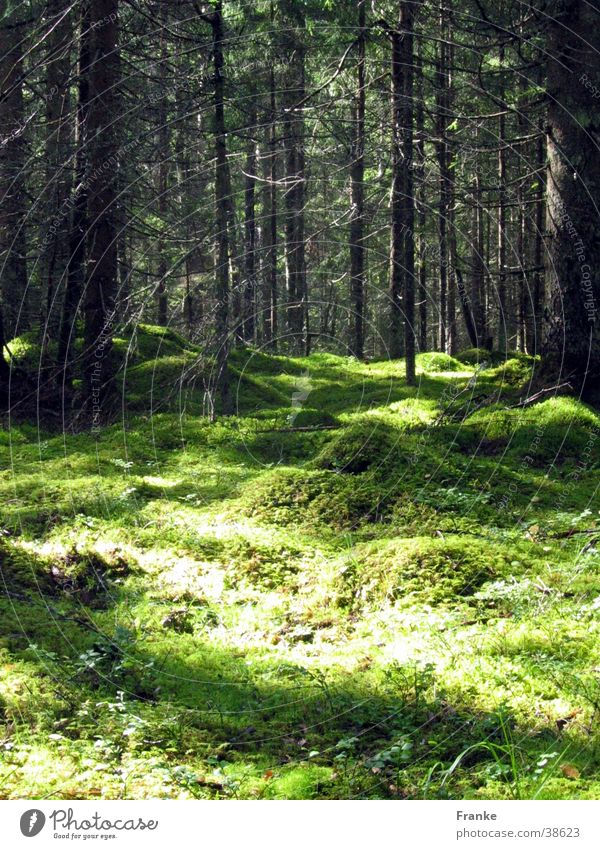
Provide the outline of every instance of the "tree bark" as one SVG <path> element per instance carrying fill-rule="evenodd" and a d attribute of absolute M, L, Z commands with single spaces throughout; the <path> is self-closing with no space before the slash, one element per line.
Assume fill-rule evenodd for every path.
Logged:
<path fill-rule="evenodd" d="M 351 207 L 350 234 L 350 273 L 351 279 L 352 353 L 359 359 L 364 359 L 364 338 L 365 334 L 364 321 L 365 284 L 364 274 L 365 258 L 364 235 L 364 222 L 365 120 L 365 103 L 366 65 L 365 60 L 366 38 L 365 25 L 366 21 L 365 8 L 365 0 L 357 0 L 358 14 L 358 49 L 356 87 L 354 98 L 351 155 Z"/>
<path fill-rule="evenodd" d="M 284 48 L 288 56 L 285 80 L 285 102 L 283 124 L 285 155 L 285 264 L 287 295 L 287 327 L 292 347 L 306 351 L 308 344 L 306 271 L 304 234 L 305 230 L 305 168 L 303 107 L 299 105 L 305 96 L 305 49 L 297 30 L 303 31 L 304 19 L 302 11 L 289 5 L 284 38 Z M 293 14 L 296 26 L 289 19 Z"/>
<path fill-rule="evenodd" d="M 498 348 L 500 352 L 506 351 L 511 334 L 512 323 L 508 308 L 506 267 L 507 263 L 507 183 L 506 170 L 506 118 L 502 104 L 498 122 L 498 203 L 497 234 L 498 278 Z M 499 58 L 501 66 L 504 60 L 504 48 L 501 46 Z M 504 102 L 504 91 L 502 85 L 500 99 Z"/>
<path fill-rule="evenodd" d="M 390 256 L 390 290 L 391 314 L 390 354 L 393 358 L 404 355 L 406 380 L 409 385 L 415 384 L 415 291 L 414 236 L 415 204 L 413 179 L 414 123 L 414 28 L 419 2 L 403 2 L 400 7 L 398 27 L 391 32 L 392 50 L 391 76 L 392 82 L 391 106 L 392 110 L 392 218 Z M 403 338 L 399 337 L 403 320 Z"/>
<path fill-rule="evenodd" d="M 448 246 L 448 290 L 446 323 L 447 329 L 447 350 L 450 355 L 456 354 L 458 337 L 456 307 L 456 296 L 458 291 L 460 303 L 467 330 L 470 336 L 472 331 L 472 325 L 468 316 L 470 311 L 460 271 L 457 266 L 457 244 L 455 228 L 455 158 L 454 149 L 448 134 L 453 131 L 447 127 L 455 121 L 453 102 L 453 77 L 454 49 L 451 37 L 452 27 L 452 9 L 451 0 L 447 0 L 447 6 L 444 11 L 445 29 L 449 37 L 446 49 L 446 64 L 444 78 L 445 91 L 443 95 L 445 111 L 444 143 L 445 147 L 444 165 L 445 169 L 444 178 L 446 190 Z"/>
<path fill-rule="evenodd" d="M 392 175 L 391 196 L 390 264 L 389 279 L 390 321 L 389 332 L 389 355 L 393 360 L 404 356 L 404 340 L 402 332 L 403 312 L 402 298 L 403 294 L 403 231 L 406 224 L 403 220 L 404 204 L 402 195 L 404 188 L 404 172 L 402 166 L 402 122 L 403 118 L 402 101 L 403 90 L 402 67 L 402 37 L 400 29 L 394 29 L 391 34 L 391 119 L 392 127 L 391 160 Z"/>
<path fill-rule="evenodd" d="M 251 343 L 255 340 L 256 324 L 256 243 L 257 229 L 256 224 L 255 195 L 257 158 L 256 151 L 256 141 L 254 137 L 256 130 L 257 115 L 256 100 L 254 95 L 251 100 L 250 108 L 245 171 L 245 188 L 244 241 L 244 281 L 243 285 L 244 303 L 244 315 L 243 336 L 245 343 Z"/>
<path fill-rule="evenodd" d="M 428 350 L 428 303 L 427 276 L 426 225 L 425 146 L 424 101 L 421 48 L 419 44 L 415 61 L 415 67 L 417 88 L 416 93 L 416 138 L 415 142 L 416 160 L 415 174 L 418 186 L 417 211 L 418 224 L 417 228 L 416 247 L 418 266 L 419 345 L 419 350 L 423 352 Z"/>
<path fill-rule="evenodd" d="M 8 399 L 8 388 L 10 377 L 10 367 L 5 356 L 7 339 L 4 332 L 4 323 L 2 307 L 0 302 L 0 409 L 4 413 Z"/>
<path fill-rule="evenodd" d="M 600 373 L 600 334 L 598 326 L 598 308 L 600 301 L 600 225 L 598 203 L 600 196 L 600 157 L 598 147 L 600 135 L 600 115 L 585 83 L 600 89 L 600 12 L 596 6 L 581 0 L 562 0 L 552 5 L 553 16 L 549 21 L 546 47 L 548 80 L 547 154 L 548 158 L 546 219 L 548 242 L 546 279 L 549 297 L 549 318 L 544 348 L 544 370 L 557 381 L 567 378 L 586 399 L 597 399 Z"/>
<path fill-rule="evenodd" d="M 277 270 L 278 252 L 277 209 L 277 136 L 275 71 L 271 65 L 269 76 L 269 109 L 267 137 L 267 152 L 265 163 L 264 218 L 264 284 L 263 331 L 266 344 L 274 353 L 277 349 L 278 341 L 278 274 Z"/>
<path fill-rule="evenodd" d="M 439 171 L 438 230 L 439 276 L 439 346 L 441 351 L 446 351 L 448 343 L 448 215 L 449 206 L 448 185 L 449 184 L 447 130 L 450 115 L 448 99 L 449 88 L 448 79 L 449 72 L 448 17 L 447 9 L 443 7 L 440 11 L 440 32 L 441 40 L 438 46 L 438 52 L 436 72 L 436 148 Z"/>
<path fill-rule="evenodd" d="M 485 285 L 485 238 L 480 176 L 476 173 L 473 184 L 473 230 L 471 268 L 471 299 L 473 320 L 476 338 L 475 347 L 485 347 L 486 341 Z"/>
<path fill-rule="evenodd" d="M 50 0 L 47 16 L 51 29 L 48 41 L 48 55 L 46 71 L 46 116 L 45 162 L 46 182 L 45 217 L 40 266 L 42 288 L 40 310 L 40 323 L 44 353 L 50 337 L 54 336 L 58 323 L 51 317 L 57 295 L 57 281 L 61 278 L 67 254 L 66 229 L 62 220 L 63 204 L 69 195 L 70 187 L 69 170 L 66 164 L 69 160 L 68 127 L 70 92 L 70 45 L 72 32 L 71 13 L 60 0 Z"/>
<path fill-rule="evenodd" d="M 229 345 L 230 253 L 229 227 L 230 223 L 230 177 L 227 156 L 226 131 L 224 111 L 224 64 L 223 43 L 224 37 L 222 7 L 222 0 L 217 0 L 211 19 L 213 48 L 215 128 L 215 194 L 217 241 L 217 250 L 215 274 L 215 293 L 217 301 L 215 315 L 216 353 L 216 389 L 220 400 L 221 412 L 226 415 L 231 412 L 230 378 L 228 365 Z M 214 405 L 211 414 L 214 416 Z"/>
<path fill-rule="evenodd" d="M 117 88 L 119 80 L 118 25 L 118 0 L 93 0 L 91 7 L 91 54 L 93 58 L 89 68 L 88 134 L 86 142 L 89 157 L 86 178 L 88 184 L 87 237 L 83 370 L 86 408 L 91 410 L 91 425 L 95 429 L 106 415 L 114 377 L 114 363 L 111 355 L 114 315 L 114 304 L 117 287 L 117 238 L 116 215 L 117 179 L 119 155 L 118 148 Z"/>
<path fill-rule="evenodd" d="M 414 150 L 414 99 L 413 95 L 414 83 L 414 27 L 420 3 L 413 0 L 407 0 L 402 5 L 400 23 L 403 31 L 402 44 L 403 82 L 401 124 L 403 131 L 403 198 L 405 227 L 403 234 L 403 261 L 404 283 L 403 287 L 404 307 L 404 337 L 406 381 L 408 385 L 416 384 L 415 305 L 415 277 L 414 244 L 415 209 L 413 156 Z"/>
<path fill-rule="evenodd" d="M 1 10 L 5 13 L 0 25 L 2 45 L 0 52 L 0 156 L 0 274 L 4 319 L 4 329 L 9 339 L 26 329 L 29 323 L 27 286 L 28 280 L 25 224 L 26 220 L 24 176 L 25 156 L 25 128 L 23 94 L 23 53 L 26 49 L 24 38 L 25 31 L 20 4 L 15 4 L 11 10 Z"/>
<path fill-rule="evenodd" d="M 544 182 L 542 175 L 546 160 L 545 147 L 545 141 L 542 122 L 540 120 L 536 161 L 538 172 L 539 189 L 535 200 L 534 241 L 533 260 L 534 270 L 532 302 L 532 318 L 528 343 L 528 352 L 532 354 L 539 354 L 542 348 L 542 342 L 544 330 L 543 323 L 543 312 L 545 284 L 543 266 L 544 259 L 543 250 L 544 223 L 545 205 L 546 201 L 545 196 Z"/>
<path fill-rule="evenodd" d="M 168 5 L 160 6 L 159 15 L 160 25 L 160 60 L 158 66 L 158 81 L 161 91 L 161 95 L 157 105 L 157 150 L 158 166 L 156 176 L 156 186 L 160 234 L 157 241 L 157 252 L 158 256 L 157 271 L 158 280 L 156 290 L 157 321 L 160 326 L 166 327 L 168 323 L 168 293 L 167 288 L 168 258 L 165 240 L 165 231 L 167 227 L 168 205 L 168 190 L 170 159 L 170 139 L 167 67 L 168 56 L 166 36 L 166 28 L 169 22 Z"/>
<path fill-rule="evenodd" d="M 58 364 L 63 373 L 63 383 L 66 390 L 70 389 L 73 376 L 73 344 L 76 334 L 75 324 L 83 291 L 87 220 L 87 203 L 88 191 L 86 177 L 86 165 L 88 152 L 86 143 L 90 93 L 89 78 L 92 46 L 91 11 L 89 0 L 84 0 L 81 7 L 79 27 L 78 86 L 76 118 L 76 128 L 75 179 L 74 188 L 70 199 L 71 213 L 69 239 L 69 254 L 66 271 L 66 285 L 62 313 L 58 349 Z"/>

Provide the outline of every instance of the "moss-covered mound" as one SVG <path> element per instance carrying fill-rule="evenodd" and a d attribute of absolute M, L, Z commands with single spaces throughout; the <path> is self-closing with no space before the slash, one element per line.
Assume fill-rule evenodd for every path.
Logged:
<path fill-rule="evenodd" d="M 375 521 L 388 512 L 390 495 L 382 493 L 380 485 L 370 474 L 347 476 L 331 471 L 297 470 L 274 471 L 264 476 L 250 487 L 248 494 L 243 499 L 245 511 L 249 514 L 281 525 L 296 525 L 300 522 L 319 525 L 324 524 L 339 528 L 356 527 L 362 523 Z"/>
<path fill-rule="evenodd" d="M 417 369 L 426 373 L 434 373 L 455 372 L 463 370 L 463 363 L 457 359 L 444 353 L 434 352 L 425 352 L 417 355 L 416 360 Z"/>
<path fill-rule="evenodd" d="M 526 355 L 510 358 L 500 365 L 486 370 L 482 373 L 485 377 L 509 386 L 519 386 L 525 383 L 531 379 L 535 365 L 535 359 Z"/>
<path fill-rule="evenodd" d="M 484 363 L 489 363 L 491 360 L 491 352 L 484 348 L 469 348 L 456 354 L 456 358 L 460 363 L 470 365 L 478 365 Z"/>
<path fill-rule="evenodd" d="M 470 450 L 507 449 L 514 455 L 526 458 L 526 462 L 540 465 L 581 459 L 591 468 L 600 461 L 600 439 L 598 435 L 600 420 L 597 413 L 581 402 L 569 397 L 557 397 L 525 408 L 507 409 L 496 405 L 479 411 L 467 418 L 455 432 L 456 443 L 462 448 Z"/>
<path fill-rule="evenodd" d="M 513 350 L 493 351 L 483 348 L 470 348 L 462 351 L 455 355 L 456 359 L 461 363 L 475 366 L 485 364 L 491 366 L 499 366 L 511 359 L 523 360 L 528 362 L 537 359 L 521 351 Z"/>
<path fill-rule="evenodd" d="M 488 580 L 505 575 L 511 567 L 511 559 L 503 547 L 468 537 L 448 535 L 444 538 L 419 536 L 392 540 L 386 543 L 371 543 L 355 548 L 351 559 L 345 561 L 342 570 L 342 581 L 354 604 L 372 604 L 399 599 L 411 595 L 427 601 L 451 601 L 456 597 L 470 596 Z M 522 568 L 521 562 L 513 564 L 512 568 Z"/>
<path fill-rule="evenodd" d="M 196 347 L 174 329 L 148 324 L 138 324 L 131 340 L 131 349 L 140 361 L 154 360 L 160 357 L 173 356 L 185 351 L 196 351 Z"/>
<path fill-rule="evenodd" d="M 355 423 L 336 434 L 315 459 L 314 464 L 316 468 L 356 474 L 372 469 L 380 469 L 396 462 L 396 456 L 401 449 L 399 434 L 393 429 L 373 418 Z"/>

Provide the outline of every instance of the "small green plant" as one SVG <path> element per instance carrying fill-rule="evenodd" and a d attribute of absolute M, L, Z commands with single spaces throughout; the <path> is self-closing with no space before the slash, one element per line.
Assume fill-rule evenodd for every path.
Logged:
<path fill-rule="evenodd" d="M 493 759 L 493 764 L 487 768 L 489 776 L 503 781 L 508 785 L 512 799 L 523 799 L 522 785 L 523 777 L 523 766 L 521 760 L 521 753 L 515 741 L 507 716 L 504 711 L 498 711 L 497 718 L 502 741 L 499 743 L 488 740 L 479 741 L 465 748 L 455 759 L 449 768 L 444 772 L 441 784 L 442 789 L 466 758 L 470 755 L 479 751 L 489 753 Z"/>

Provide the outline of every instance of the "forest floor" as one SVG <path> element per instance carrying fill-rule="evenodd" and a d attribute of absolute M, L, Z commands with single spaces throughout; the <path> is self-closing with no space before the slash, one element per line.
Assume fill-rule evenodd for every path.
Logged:
<path fill-rule="evenodd" d="M 232 355 L 236 416 L 211 424 L 201 416 L 201 394 L 193 376 L 197 352 L 171 332 L 141 326 L 124 384 L 124 417 L 97 435 L 41 432 L 35 425 L 19 424 L 0 430 L 0 574 L 0 798 L 596 798 L 600 797 L 600 512 L 595 490 L 600 482 L 600 416 L 578 401 L 561 396 L 519 409 L 534 362 L 520 354 L 504 363 L 479 362 L 477 351 L 458 359 L 431 353 L 418 357 L 418 386 L 406 387 L 402 362 L 360 363 L 328 353 L 296 359 L 239 350 Z M 14 358 L 33 356 L 24 338 L 13 343 Z"/>

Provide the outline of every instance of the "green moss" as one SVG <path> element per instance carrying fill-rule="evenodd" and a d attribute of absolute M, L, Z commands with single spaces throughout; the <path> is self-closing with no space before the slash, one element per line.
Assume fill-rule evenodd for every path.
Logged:
<path fill-rule="evenodd" d="M 599 420 L 598 415 L 583 403 L 568 397 L 558 397 L 521 409 L 509 409 L 497 406 L 489 407 L 470 415 L 460 427 L 455 429 L 455 436 L 459 445 L 475 450 L 510 450 L 512 455 L 519 456 L 536 465 L 544 465 L 554 462 L 560 463 L 580 458 L 585 451 L 585 463 L 593 467 L 600 458 L 600 441 L 597 435 Z"/>
<path fill-rule="evenodd" d="M 292 546 L 284 546 L 275 544 L 263 545 L 251 541 L 244 537 L 234 537 L 224 547 L 220 556 L 226 567 L 227 572 L 225 577 L 226 585 L 230 587 L 236 587 L 245 582 L 258 587 L 269 588 L 285 586 L 289 587 L 294 585 L 294 577 L 298 572 L 297 559 L 300 552 Z"/>
<path fill-rule="evenodd" d="M 251 374 L 245 370 L 240 373 L 233 373 L 232 387 L 236 412 L 241 415 L 259 414 L 263 411 L 279 407 L 288 403 L 291 407 L 291 399 L 261 376 Z"/>
<path fill-rule="evenodd" d="M 41 348 L 38 331 L 32 330 L 12 339 L 7 345 L 4 354 L 5 360 L 21 367 L 34 371 L 38 369 L 40 364 Z M 55 353 L 56 346 L 49 353 Z"/>
<path fill-rule="evenodd" d="M 495 368 L 489 369 L 483 372 L 482 376 L 509 386 L 519 386 L 531 380 L 535 363 L 534 359 L 522 354 L 519 358 L 515 357 L 508 359 L 503 363 Z"/>
<path fill-rule="evenodd" d="M 357 474 L 373 468 L 381 468 L 393 462 L 395 454 L 400 451 L 399 436 L 390 427 L 375 419 L 371 419 L 352 424 L 340 432 L 336 433 L 314 460 L 316 468 L 333 470 L 353 474 Z"/>
<path fill-rule="evenodd" d="M 378 481 L 369 474 L 348 477 L 332 471 L 292 470 L 282 470 L 265 475 L 250 487 L 248 494 L 243 498 L 244 508 L 249 514 L 283 525 L 292 525 L 301 522 L 307 525 L 328 525 L 335 528 L 355 527 L 363 523 L 373 523 L 389 511 L 392 500 L 390 495 L 385 496 Z"/>
<path fill-rule="evenodd" d="M 138 410 L 96 435 L 39 433 L 35 422 L 0 432 L 0 496 L 3 505 L 1 555 L 3 584 L 0 590 L 0 736 L 5 742 L 0 767 L 1 792 L 8 797 L 159 798 L 466 798 L 593 797 L 598 787 L 598 733 L 594 722 L 598 701 L 600 563 L 596 549 L 597 413 L 572 399 L 557 398 L 521 409 L 507 409 L 522 391 L 506 383 L 511 371 L 519 377 L 533 365 L 525 355 L 491 355 L 476 387 L 498 399 L 458 424 L 438 424 L 439 411 L 467 384 L 479 357 L 460 370 L 436 354 L 425 359 L 417 388 L 406 387 L 402 361 L 365 363 L 327 353 L 291 358 L 234 348 L 231 359 L 232 388 L 237 386 L 238 414 L 212 422 L 201 416 L 205 360 L 175 333 L 143 325 L 134 346 L 125 334 L 114 342 L 117 359 L 128 362 L 126 398 Z M 578 780 L 544 770 L 563 756 L 578 766 Z M 500 763 L 480 745 L 483 740 L 501 745 Z M 288 432 L 292 424 L 315 430 Z"/>
<path fill-rule="evenodd" d="M 7 539 L 0 539 L 0 572 L 1 578 L 0 595 L 14 593 L 18 594 L 24 591 L 42 592 L 53 592 L 53 584 L 50 565 L 48 561 L 34 555 L 22 547 Z"/>
<path fill-rule="evenodd" d="M 145 324 L 137 324 L 130 347 L 140 361 L 151 361 L 161 357 L 175 356 L 184 352 L 194 351 L 196 347 L 174 329 Z"/>
<path fill-rule="evenodd" d="M 456 359 L 461 363 L 469 365 L 479 365 L 485 363 L 489 363 L 491 360 L 491 352 L 483 348 L 471 348 L 462 351 L 456 355 Z"/>
<path fill-rule="evenodd" d="M 427 600 L 451 602 L 458 596 L 470 596 L 485 582 L 505 573 L 510 566 L 511 558 L 502 548 L 476 539 L 450 535 L 443 538 L 419 537 L 372 543 L 357 548 L 343 570 L 343 580 L 351 589 L 351 594 L 357 602 L 370 604 L 412 596 L 422 597 Z"/>
<path fill-rule="evenodd" d="M 422 353 L 417 355 L 416 360 L 417 369 L 426 373 L 438 373 L 464 371 L 463 363 L 457 359 L 446 354 L 433 352 Z"/>

